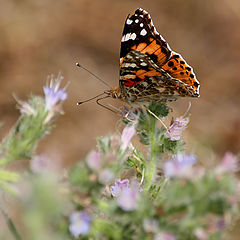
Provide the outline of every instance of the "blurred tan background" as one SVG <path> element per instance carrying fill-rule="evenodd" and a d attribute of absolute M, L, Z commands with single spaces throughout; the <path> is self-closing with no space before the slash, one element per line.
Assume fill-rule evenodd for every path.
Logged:
<path fill-rule="evenodd" d="M 69 1 L 31 0 L 1 0 L 0 13 L 0 120 L 4 125 L 1 131 L 2 138 L 15 122 L 19 115 L 12 93 L 16 94 L 21 100 L 26 100 L 30 93 L 37 94 L 42 94 L 42 88 L 46 81 L 47 75 L 62 72 L 65 78 L 64 83 L 70 82 L 68 89 L 69 96 L 64 105 L 65 115 L 59 118 L 51 135 L 44 139 L 37 150 L 38 153 L 48 155 L 62 166 L 70 165 L 84 157 L 96 144 L 95 138 L 115 131 L 119 117 L 99 106 L 93 101 L 77 107 L 75 102 L 92 97 L 106 90 L 105 86 L 87 73 L 75 66 L 75 62 L 79 62 L 102 78 L 112 86 L 117 86 L 119 78 L 119 59 L 120 41 L 124 22 L 127 15 L 134 12 L 136 8 L 141 7 L 149 11 L 157 29 L 164 37 L 174 51 L 179 52 L 193 68 L 201 84 L 200 92 L 201 97 L 197 99 L 183 99 L 171 104 L 173 111 L 172 116 L 181 116 L 186 110 L 190 100 L 192 103 L 190 124 L 185 135 L 189 151 L 195 151 L 203 161 L 209 162 L 216 155 L 219 159 L 227 150 L 238 154 L 240 147 L 240 81 L 239 77 L 240 65 L 240 0 L 121 0 L 73 0 Z M 237 231 L 235 239 L 239 239 Z M 113 105 L 116 101 L 110 101 Z"/>
<path fill-rule="evenodd" d="M 209 154 L 223 155 L 225 151 L 238 152 L 240 148 L 240 81 L 239 77 L 240 65 L 239 55 L 240 45 L 240 2 L 236 0 L 186 0 L 182 1 L 176 0 L 124 0 L 120 1 L 112 0 L 82 0 L 60 1 L 2 0 L 0 10 L 0 116 L 4 126 L 1 132 L 1 137 L 7 132 L 17 119 L 19 115 L 12 92 L 25 101 L 30 93 L 37 94 L 42 94 L 42 88 L 45 83 L 47 75 L 52 74 L 57 75 L 61 70 L 65 78 L 64 84 L 70 81 L 68 92 L 69 96 L 64 105 L 65 115 L 58 119 L 52 134 L 42 141 L 37 151 L 51 156 L 64 165 L 69 165 L 83 158 L 96 143 L 95 138 L 115 131 L 119 117 L 99 106 L 93 101 L 77 107 L 75 102 L 92 97 L 106 90 L 105 86 L 86 72 L 76 67 L 75 62 L 79 62 L 113 86 L 118 85 L 119 75 L 119 59 L 120 41 L 124 22 L 127 15 L 134 12 L 136 8 L 141 7 L 149 11 L 157 29 L 168 42 L 172 49 L 180 53 L 193 68 L 201 84 L 199 99 L 184 99 L 170 105 L 174 111 L 172 115 L 179 116 L 185 112 L 190 100 L 192 104 L 190 125 L 185 136 L 190 151 L 195 151 L 209 160 Z"/>

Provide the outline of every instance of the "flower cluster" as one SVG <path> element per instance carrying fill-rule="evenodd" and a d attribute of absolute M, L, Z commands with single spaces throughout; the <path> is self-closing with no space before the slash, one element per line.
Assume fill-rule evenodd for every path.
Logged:
<path fill-rule="evenodd" d="M 97 139 L 97 147 L 88 154 L 85 160 L 78 162 L 68 169 L 58 169 L 53 167 L 54 162 L 44 155 L 35 156 L 34 150 L 39 140 L 49 132 L 51 128 L 52 120 L 62 112 L 61 104 L 67 97 L 66 88 L 59 88 L 63 76 L 59 75 L 55 80 L 51 76 L 50 81 L 44 88 L 45 98 L 33 96 L 28 102 L 19 101 L 21 116 L 16 126 L 3 142 L 1 148 L 3 157 L 0 161 L 0 166 L 4 166 L 8 163 L 18 159 L 30 159 L 30 170 L 20 176 L 16 173 L 0 169 L 0 188 L 16 197 L 22 217 L 21 224 L 24 229 L 18 232 L 13 222 L 8 215 L 4 213 L 10 231 L 15 239 L 21 239 L 19 232 L 25 232 L 25 240 L 36 239 L 43 239 L 50 240 L 79 238 L 84 239 L 124 239 L 128 240 L 143 239 L 166 240 L 221 240 L 229 225 L 234 222 L 239 213 L 238 208 L 240 197 L 240 183 L 237 179 L 236 174 L 238 170 L 238 157 L 228 152 L 223 157 L 213 168 L 205 167 L 196 155 L 187 153 L 184 149 L 182 134 L 189 121 L 188 117 L 179 117 L 168 126 L 158 128 L 157 122 L 164 119 L 168 114 L 169 110 L 165 104 L 151 104 L 146 108 L 138 108 L 132 111 L 125 108 L 123 114 L 125 126 L 120 134 L 109 135 Z M 133 137 L 141 141 L 133 145 Z M 0 237 L 8 231 L 1 231 Z M 2 239 L 11 239 L 4 235 Z M 2 197 L 1 202 L 7 204 Z M 3 205 L 2 209 L 9 208 Z"/>
<path fill-rule="evenodd" d="M 125 179 L 121 180 L 116 180 L 115 185 L 111 186 L 111 195 L 117 198 L 117 203 L 120 208 L 125 211 L 131 211 L 137 209 L 137 203 L 140 196 L 140 188 L 137 182 L 133 183 L 130 185 L 129 186 L 129 181 L 128 179 Z"/>

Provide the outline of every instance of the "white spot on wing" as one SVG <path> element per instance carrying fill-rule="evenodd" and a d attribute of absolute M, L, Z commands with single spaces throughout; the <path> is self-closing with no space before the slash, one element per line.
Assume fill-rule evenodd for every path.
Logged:
<path fill-rule="evenodd" d="M 124 42 L 128 41 L 129 40 L 135 40 L 137 36 L 136 33 L 127 33 L 127 34 L 123 36 L 121 41 Z"/>
<path fill-rule="evenodd" d="M 141 62 L 140 65 L 143 66 L 147 66 L 147 63 L 143 62 Z"/>
<path fill-rule="evenodd" d="M 135 23 L 138 23 L 139 21 L 139 19 L 137 19 L 136 18 Z"/>
<path fill-rule="evenodd" d="M 129 67 L 135 68 L 137 66 L 135 65 L 137 64 L 133 63 L 129 65 L 131 66 Z"/>
<path fill-rule="evenodd" d="M 145 36 L 147 33 L 148 32 L 144 29 L 142 29 L 140 33 L 140 35 Z"/>
<path fill-rule="evenodd" d="M 136 34 L 134 33 L 132 33 L 130 37 L 130 39 L 135 40 L 136 38 Z"/>
<path fill-rule="evenodd" d="M 128 41 L 130 37 L 131 34 L 129 33 L 127 33 L 125 37 L 125 41 Z"/>
<path fill-rule="evenodd" d="M 142 23 L 140 23 L 140 27 L 143 27 L 145 25 Z"/>
<path fill-rule="evenodd" d="M 129 19 L 127 19 L 126 24 L 130 25 L 133 21 Z"/>

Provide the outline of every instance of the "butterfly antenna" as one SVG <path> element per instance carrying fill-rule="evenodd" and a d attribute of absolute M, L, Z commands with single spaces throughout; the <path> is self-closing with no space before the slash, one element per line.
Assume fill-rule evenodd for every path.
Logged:
<path fill-rule="evenodd" d="M 96 100 L 96 103 L 102 107 L 108 110 L 109 110 L 114 113 L 118 113 L 119 112 L 115 111 L 108 107 L 100 103 L 99 102 L 99 101 L 104 99 L 110 97 L 109 95 L 107 96 L 105 96 Z"/>
<path fill-rule="evenodd" d="M 104 94 L 106 93 L 102 93 L 98 95 L 89 99 L 76 103 L 78 104 L 76 105 L 80 105 L 87 102 L 99 97 L 103 95 Z"/>
<path fill-rule="evenodd" d="M 93 73 L 89 70 L 78 63 L 76 63 L 76 66 L 82 68 L 83 69 L 96 78 L 105 85 L 109 87 L 109 88 L 113 88 L 112 87 L 99 77 Z"/>

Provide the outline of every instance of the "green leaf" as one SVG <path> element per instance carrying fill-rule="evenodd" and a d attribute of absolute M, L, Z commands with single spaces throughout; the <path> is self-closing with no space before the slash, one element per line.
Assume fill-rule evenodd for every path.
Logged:
<path fill-rule="evenodd" d="M 18 182 L 19 178 L 20 180 L 20 175 L 14 172 L 9 171 L 5 170 L 0 170 L 0 181 L 5 181 L 14 182 Z"/>

